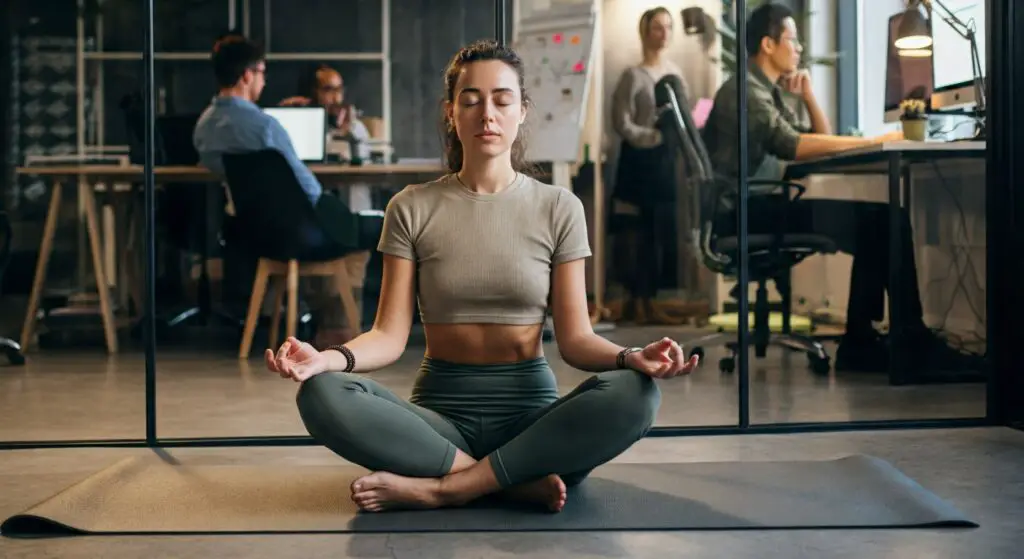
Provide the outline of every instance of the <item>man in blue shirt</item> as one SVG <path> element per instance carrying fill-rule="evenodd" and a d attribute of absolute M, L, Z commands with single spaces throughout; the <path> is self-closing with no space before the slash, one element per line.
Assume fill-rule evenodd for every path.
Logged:
<path fill-rule="evenodd" d="M 212 57 L 215 75 L 220 91 L 198 120 L 193 139 L 202 164 L 216 173 L 223 175 L 222 154 L 274 149 L 281 152 L 292 168 L 303 190 L 315 206 L 322 193 L 322 186 L 306 165 L 299 159 L 286 131 L 277 120 L 263 112 L 256 104 L 265 85 L 266 62 L 262 48 L 238 36 L 229 36 L 215 45 Z"/>
<path fill-rule="evenodd" d="M 321 185 L 313 173 L 299 158 L 285 129 L 277 120 L 263 112 L 256 104 L 265 86 L 266 61 L 263 49 L 243 36 L 231 34 L 222 38 L 214 45 L 211 59 L 219 91 L 197 122 L 192 140 L 203 165 L 218 175 L 224 176 L 222 156 L 229 153 L 243 153 L 271 149 L 279 151 L 288 162 L 305 194 L 314 208 L 322 228 L 329 238 L 323 252 L 340 255 L 360 249 L 357 218 L 337 196 L 324 195 Z M 322 293 L 328 290 L 317 290 L 314 296 L 323 301 L 315 306 L 322 308 L 325 329 L 340 326 L 329 323 L 341 319 L 341 306 L 336 293 Z"/>

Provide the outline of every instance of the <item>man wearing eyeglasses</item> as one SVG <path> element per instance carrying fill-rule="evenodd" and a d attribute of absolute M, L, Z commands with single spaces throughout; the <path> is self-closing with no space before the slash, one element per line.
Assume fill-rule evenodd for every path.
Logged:
<path fill-rule="evenodd" d="M 359 111 L 350 103 L 345 101 L 345 88 L 341 73 L 324 63 L 311 68 L 299 78 L 299 95 L 287 98 L 280 103 L 281 106 L 316 106 L 325 108 L 328 116 L 328 125 L 334 138 L 349 142 L 353 149 L 351 154 L 365 160 L 369 157 L 367 141 L 371 138 L 368 129 L 359 118 Z"/>
<path fill-rule="evenodd" d="M 221 177 L 225 174 L 222 159 L 225 154 L 254 152 L 270 149 L 280 152 L 291 168 L 304 194 L 308 197 L 321 224 L 335 245 L 359 251 L 361 241 L 357 219 L 348 206 L 336 196 L 325 194 L 322 185 L 310 169 L 299 157 L 285 128 L 257 105 L 266 83 L 266 57 L 262 47 L 240 35 L 230 34 L 221 38 L 213 48 L 212 59 L 218 92 L 197 122 L 193 137 L 193 142 L 203 165 Z M 331 285 L 312 294 L 311 305 L 321 314 L 321 326 L 317 335 L 317 345 L 324 346 L 344 342 L 351 337 L 354 325 L 342 326 L 343 312 Z M 336 111 L 340 122 L 354 130 L 353 120 Z M 235 214 L 229 190 L 226 190 L 228 201 L 227 214 Z M 327 101 L 332 105 L 339 105 L 337 94 Z M 248 271 L 239 270 L 240 277 L 249 275 Z"/>
<path fill-rule="evenodd" d="M 748 146 L 748 167 L 751 178 L 782 179 L 786 162 L 806 160 L 903 138 L 900 132 L 869 138 L 833 135 L 827 118 L 816 101 L 808 74 L 799 69 L 802 51 L 792 12 L 784 6 L 770 2 L 761 5 L 748 17 L 746 43 L 750 64 L 742 79 L 747 80 Z M 884 318 L 884 296 L 889 290 L 889 211 L 888 204 L 844 199 L 808 199 L 792 200 L 776 195 L 750 195 L 748 207 L 748 230 L 750 235 L 776 232 L 780 223 L 785 223 L 786 232 L 824 235 L 835 241 L 840 251 L 853 256 L 846 330 L 836 354 L 836 371 L 887 371 L 889 350 L 888 341 L 876 331 L 873 323 Z M 903 307 L 908 337 L 916 354 L 914 365 L 926 370 L 952 370 L 973 364 L 966 356 L 952 349 L 924 324 L 915 261 L 912 230 L 908 212 L 900 211 L 900 291 L 887 294 Z M 736 174 L 739 167 L 737 77 L 733 76 L 720 87 L 703 135 L 714 169 L 722 177 L 716 228 L 721 235 L 735 235 Z M 811 120 L 810 127 L 799 121 L 784 99 L 784 89 L 803 101 Z"/>

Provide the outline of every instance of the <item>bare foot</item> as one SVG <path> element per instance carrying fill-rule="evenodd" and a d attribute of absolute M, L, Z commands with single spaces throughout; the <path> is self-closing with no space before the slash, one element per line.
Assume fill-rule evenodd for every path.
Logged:
<path fill-rule="evenodd" d="M 544 505 L 552 512 L 559 512 L 564 508 L 567 498 L 567 492 L 565 484 L 558 475 L 552 474 L 538 480 L 512 487 L 503 492 L 504 495 L 516 500 Z"/>
<path fill-rule="evenodd" d="M 355 480 L 351 487 L 352 499 L 360 509 L 371 512 L 396 509 L 426 509 L 437 508 L 443 505 L 440 493 L 440 478 L 409 478 L 386 472 L 376 472 Z"/>

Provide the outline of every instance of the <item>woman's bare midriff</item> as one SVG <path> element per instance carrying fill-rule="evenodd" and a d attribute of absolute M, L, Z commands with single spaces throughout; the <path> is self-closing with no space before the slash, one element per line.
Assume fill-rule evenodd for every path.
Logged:
<path fill-rule="evenodd" d="M 486 364 L 509 363 L 537 358 L 543 355 L 542 340 L 543 324 L 527 325 L 481 324 L 425 324 L 424 329 L 426 340 L 426 356 L 434 359 L 463 364 Z"/>

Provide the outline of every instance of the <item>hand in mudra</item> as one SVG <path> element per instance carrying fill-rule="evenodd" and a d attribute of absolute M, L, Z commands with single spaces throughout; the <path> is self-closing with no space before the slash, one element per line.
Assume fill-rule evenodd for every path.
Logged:
<path fill-rule="evenodd" d="M 632 353 L 626 356 L 626 364 L 629 368 L 656 378 L 668 378 L 691 373 L 697 366 L 699 362 L 699 357 L 694 355 L 688 359 L 678 343 L 667 337 L 648 345 L 641 351 Z"/>
<path fill-rule="evenodd" d="M 275 354 L 269 347 L 265 352 L 265 359 L 268 369 L 279 374 L 283 378 L 289 378 L 297 382 L 301 382 L 315 375 L 326 371 L 328 364 L 327 356 L 315 349 L 311 344 L 301 341 L 294 337 L 288 337 Z"/>

